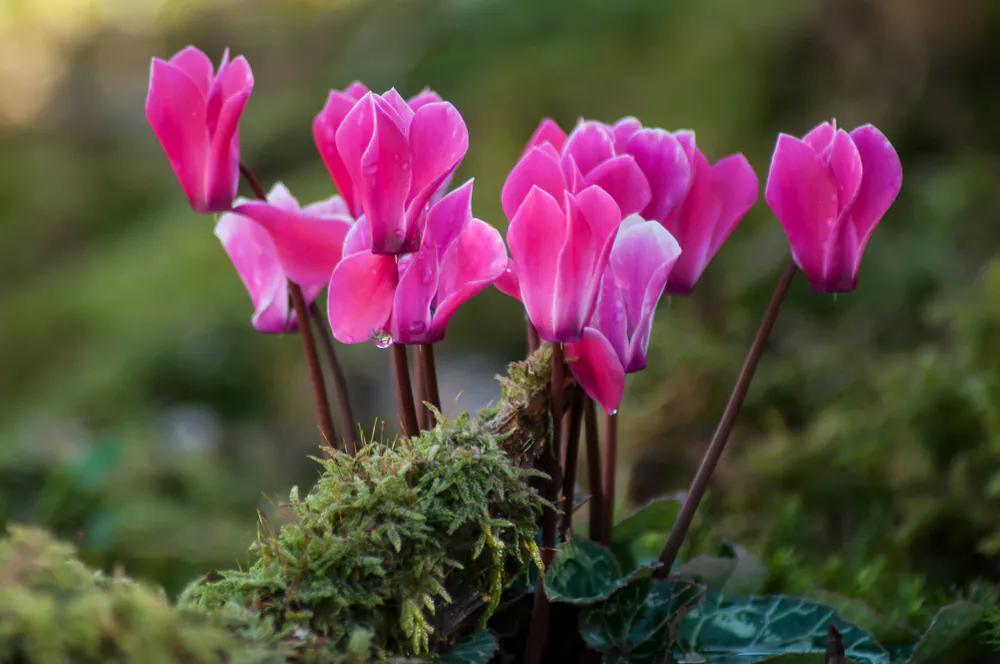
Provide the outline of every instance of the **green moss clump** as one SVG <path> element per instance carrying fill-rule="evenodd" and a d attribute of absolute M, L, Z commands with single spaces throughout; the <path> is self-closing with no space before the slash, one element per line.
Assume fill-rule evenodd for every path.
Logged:
<path fill-rule="evenodd" d="M 286 661 L 284 655 L 266 646 L 244 650 L 245 643 L 227 629 L 220 620 L 189 610 L 175 611 L 163 592 L 132 581 L 119 574 L 109 577 L 88 568 L 77 559 L 75 547 L 57 541 L 42 529 L 11 526 L 8 535 L 0 540 L 0 662 L 18 664 L 95 664 L 109 662 L 142 662 L 146 664 L 218 664 L 225 662 L 248 664 L 275 664 Z"/>
<path fill-rule="evenodd" d="M 324 469 L 314 488 L 303 498 L 293 488 L 288 506 L 296 518 L 275 532 L 262 519 L 257 541 L 252 547 L 258 558 L 248 570 L 223 573 L 221 580 L 197 583 L 186 592 L 186 601 L 210 611 L 235 605 L 274 624 L 279 641 L 323 642 L 330 652 L 341 652 L 366 633 L 375 657 L 410 656 L 437 651 L 478 618 L 481 624 L 495 610 L 506 583 L 539 555 L 534 540 L 542 500 L 528 482 L 538 472 L 513 465 L 489 429 L 466 416 L 407 440 L 398 440 L 389 445 L 368 444 L 356 457 L 337 452 L 320 461 Z"/>

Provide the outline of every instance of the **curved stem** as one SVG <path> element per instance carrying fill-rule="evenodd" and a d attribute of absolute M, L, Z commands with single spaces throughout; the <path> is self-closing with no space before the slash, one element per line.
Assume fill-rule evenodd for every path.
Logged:
<path fill-rule="evenodd" d="M 406 346 L 402 344 L 392 343 L 392 350 L 394 370 L 397 386 L 397 401 L 403 436 L 410 437 L 418 435 L 420 431 L 418 424 L 411 386 Z"/>
<path fill-rule="evenodd" d="M 422 365 L 426 391 L 427 401 L 440 412 L 441 404 L 434 352 L 434 348 L 432 344 L 423 344 L 418 347 Z M 430 416 L 428 419 L 428 426 L 433 426 Z"/>
<path fill-rule="evenodd" d="M 591 496 L 589 508 L 589 536 L 592 541 L 600 541 L 604 518 L 603 514 L 604 504 L 599 437 L 595 402 L 586 396 L 585 413 L 585 430 L 587 450 L 588 480 Z"/>
<path fill-rule="evenodd" d="M 336 392 L 336 398 L 342 426 L 347 430 L 346 439 L 350 454 L 357 454 L 357 422 L 354 417 L 349 395 L 349 388 L 343 371 L 336 354 L 329 328 L 317 304 L 314 302 L 310 312 L 314 323 L 319 332 L 320 340 L 325 352 Z"/>
<path fill-rule="evenodd" d="M 336 449 L 337 445 L 336 433 L 329 407 L 322 371 L 310 325 L 309 311 L 300 287 L 289 280 L 288 291 L 292 303 L 309 373 L 319 427 L 327 444 Z M 266 201 L 266 194 L 259 180 L 245 163 L 240 162 L 239 166 L 240 172 L 258 199 Z"/>
<path fill-rule="evenodd" d="M 415 404 L 417 416 L 417 425 L 421 431 L 429 429 L 430 413 L 429 408 L 425 405 L 428 401 L 428 391 L 425 372 L 423 355 L 421 351 L 422 346 L 418 345 L 414 347 L 415 353 L 413 372 L 413 381 L 416 393 Z"/>
<path fill-rule="evenodd" d="M 601 532 L 600 542 L 606 546 L 610 546 L 614 519 L 614 514 L 616 483 L 617 432 L 617 413 L 606 415 L 605 424 L 605 453 L 603 465 L 603 514 L 604 520 Z"/>
<path fill-rule="evenodd" d="M 574 392 L 571 408 L 568 414 L 569 424 L 566 437 L 563 488 L 563 507 L 562 518 L 559 528 L 559 536 L 561 540 L 565 540 L 571 528 L 575 499 L 576 470 L 578 465 L 580 436 L 584 407 L 585 395 L 582 389 L 578 386 Z"/>
<path fill-rule="evenodd" d="M 708 446 L 683 503 L 680 513 L 670 532 L 667 543 L 659 559 L 663 566 L 657 572 L 657 576 L 667 576 L 670 572 L 712 475 L 724 450 L 759 362 L 764 352 L 766 343 L 777 319 L 780 309 L 797 269 L 794 261 L 789 261 L 778 283 L 725 409 L 712 439 Z"/>

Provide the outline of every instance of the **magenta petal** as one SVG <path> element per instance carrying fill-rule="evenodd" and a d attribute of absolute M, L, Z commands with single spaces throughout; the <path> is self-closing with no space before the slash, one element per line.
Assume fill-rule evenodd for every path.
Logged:
<path fill-rule="evenodd" d="M 508 220 L 513 220 L 519 208 L 533 187 L 538 187 L 556 200 L 561 200 L 567 188 L 567 184 L 557 154 L 548 146 L 540 146 L 533 149 L 514 166 L 503 187 L 501 195 L 502 207 Z"/>
<path fill-rule="evenodd" d="M 614 199 L 608 192 L 597 186 L 591 186 L 577 193 L 573 198 L 587 220 L 594 234 L 596 245 L 599 251 L 606 245 L 610 247 L 622 221 L 623 214 Z"/>
<path fill-rule="evenodd" d="M 443 100 L 437 93 L 428 88 L 424 88 L 423 90 L 408 101 L 410 108 L 415 112 L 427 104 L 443 102 Z"/>
<path fill-rule="evenodd" d="M 707 254 L 708 261 L 713 258 L 741 220 L 756 202 L 759 196 L 759 181 L 747 159 L 741 154 L 735 154 L 721 160 L 712 167 L 712 179 L 714 191 L 721 203 L 721 211 L 713 232 Z"/>
<path fill-rule="evenodd" d="M 433 317 L 431 339 L 437 341 L 444 337 L 445 329 L 455 311 L 466 301 L 489 286 L 506 273 L 508 260 L 503 239 L 497 230 L 481 220 L 473 219 L 446 251 L 441 261 L 436 310 Z"/>
<path fill-rule="evenodd" d="M 558 261 L 567 233 L 567 221 L 562 210 L 553 197 L 538 187 L 534 187 L 517 210 L 508 228 L 507 239 L 511 254 L 517 265 L 521 298 L 530 319 L 538 330 L 541 338 L 550 341 L 555 341 L 553 311 Z"/>
<path fill-rule="evenodd" d="M 205 177 L 209 151 L 209 135 L 206 122 L 206 101 L 198 87 L 186 73 L 167 62 L 154 58 L 152 62 L 149 89 L 145 110 L 147 119 L 154 133 L 160 142 L 192 208 L 198 212 L 212 211 L 205 197 Z M 232 203 L 230 198 L 225 209 Z"/>
<path fill-rule="evenodd" d="M 825 278 L 825 248 L 837 218 L 838 199 L 837 185 L 829 168 L 812 147 L 791 136 L 783 134 L 779 137 L 771 164 L 764 198 L 784 228 L 789 240 L 793 256 L 814 287 L 822 284 Z"/>
<path fill-rule="evenodd" d="M 631 154 L 648 181 L 652 198 L 641 212 L 644 219 L 662 221 L 684 198 L 691 186 L 693 173 L 691 164 L 681 143 L 670 133 L 661 129 L 647 129 L 635 132 L 627 145 L 626 151 Z"/>
<path fill-rule="evenodd" d="M 603 275 L 597 305 L 589 326 L 598 330 L 610 343 L 623 366 L 628 358 L 628 317 L 622 291 L 618 285 L 611 270 L 607 268 Z"/>
<path fill-rule="evenodd" d="M 630 155 L 621 155 L 604 162 L 585 176 L 586 184 L 599 186 L 612 196 L 618 205 L 623 215 L 627 215 L 640 212 L 650 203 L 652 195 L 649 182 L 634 158 Z"/>
<path fill-rule="evenodd" d="M 844 130 L 838 130 L 832 143 L 829 158 L 829 166 L 838 187 L 838 216 L 842 215 L 854 202 L 862 183 L 862 165 L 859 153 L 851 137 Z"/>
<path fill-rule="evenodd" d="M 585 122 L 581 121 L 569 136 L 562 151 L 563 159 L 571 155 L 582 173 L 586 176 L 595 168 L 615 156 L 614 145 L 614 135 L 611 129 L 599 122 Z"/>
<path fill-rule="evenodd" d="M 352 216 L 360 216 L 362 212 L 353 181 L 342 159 L 336 143 L 336 132 L 357 102 L 355 98 L 349 94 L 331 90 L 326 104 L 314 120 L 313 127 L 314 140 L 322 158 L 340 194 L 345 200 Z"/>
<path fill-rule="evenodd" d="M 262 201 L 250 201 L 236 207 L 234 211 L 252 219 L 266 229 L 273 241 L 282 267 L 289 279 L 303 287 L 326 284 L 342 255 L 344 240 L 351 227 L 350 221 L 343 218 L 312 218 L 284 210 Z"/>
<path fill-rule="evenodd" d="M 413 258 L 400 277 L 394 298 L 391 324 L 391 335 L 395 343 L 412 344 L 432 343 L 438 340 L 431 338 L 431 306 L 438 289 L 439 279 L 438 248 L 430 243 L 424 243 L 416 254 L 410 254 Z"/>
<path fill-rule="evenodd" d="M 382 100 L 388 103 L 400 121 L 399 125 L 404 134 L 408 134 L 411 122 L 414 116 L 414 109 L 411 108 L 403 97 L 394 88 L 381 95 Z"/>
<path fill-rule="evenodd" d="M 856 146 L 862 162 L 863 174 L 862 184 L 851 210 L 851 223 L 856 230 L 858 246 L 856 255 L 855 274 L 859 266 L 864 249 L 876 226 L 895 200 L 901 188 L 902 180 L 902 170 L 899 158 L 894 148 L 885 136 L 872 125 L 866 125 L 851 131 L 851 137 Z"/>
<path fill-rule="evenodd" d="M 377 255 L 367 251 L 347 257 L 339 263 L 331 278 L 328 291 L 328 316 L 333 335 L 340 342 L 350 344 L 364 342 L 371 338 L 374 332 L 381 332 L 385 327 L 392 313 L 393 297 L 398 279 L 396 263 L 392 256 Z"/>
<path fill-rule="evenodd" d="M 601 274 L 594 269 L 601 248 L 596 245 L 596 238 L 589 222 L 574 200 L 567 193 L 567 221 L 566 240 L 559 254 L 553 311 L 554 323 L 553 338 L 548 341 L 569 342 L 578 341 L 595 305 L 597 278 Z"/>
<path fill-rule="evenodd" d="M 695 159 L 695 155 L 697 151 L 695 131 L 689 130 L 680 130 L 673 133 L 674 137 L 681 145 L 689 162 L 693 164 Z"/>
<path fill-rule="evenodd" d="M 633 117 L 625 117 L 616 122 L 613 128 L 615 151 L 620 154 L 626 152 L 626 148 L 631 137 L 637 132 L 643 129 L 639 120 Z"/>
<path fill-rule="evenodd" d="M 513 259 L 508 257 L 506 270 L 495 280 L 494 284 L 498 290 L 504 294 L 514 298 L 520 301 L 521 300 L 519 279 L 516 264 Z"/>
<path fill-rule="evenodd" d="M 330 217 L 334 216 L 351 218 L 352 216 L 346 203 L 342 197 L 336 195 L 327 199 L 313 203 L 302 209 L 303 212 L 311 216 L 324 217 Z"/>
<path fill-rule="evenodd" d="M 295 320 L 291 314 L 287 292 L 287 281 L 276 256 L 274 246 L 267 232 L 250 219 L 233 213 L 222 214 L 214 232 L 221 242 L 249 293 L 254 309 L 252 321 L 254 328 L 263 333 L 282 333 L 295 329 Z"/>
<path fill-rule="evenodd" d="M 566 134 L 553 119 L 546 118 L 541 122 L 536 130 L 529 140 L 522 154 L 521 159 L 525 156 L 535 147 L 545 144 L 550 144 L 556 151 L 561 153 L 568 138 Z"/>
<path fill-rule="evenodd" d="M 355 81 L 345 89 L 343 94 L 349 97 L 354 101 L 358 101 L 363 97 L 370 92 L 369 88 L 359 81 Z"/>
<path fill-rule="evenodd" d="M 370 228 L 365 217 L 361 217 L 351 228 L 348 232 L 344 240 L 343 249 L 343 258 L 364 251 L 370 251 L 371 243 L 371 233 Z"/>
<path fill-rule="evenodd" d="M 809 146 L 826 161 L 825 154 L 829 150 L 837 132 L 836 129 L 832 123 L 827 122 L 819 124 L 807 133 L 803 138 L 803 142 Z"/>
<path fill-rule="evenodd" d="M 411 125 L 410 136 L 413 164 L 413 185 L 411 193 L 411 201 L 423 207 L 447 176 L 452 173 L 467 152 L 469 140 L 467 127 L 461 115 L 452 104 L 444 102 L 425 104 L 415 115 Z"/>
<path fill-rule="evenodd" d="M 609 414 L 616 412 L 624 395 L 625 381 L 625 372 L 611 344 L 597 330 L 588 327 L 584 331 L 582 339 L 578 342 L 566 345 L 566 356 L 572 373 L 585 392 Z"/>
<path fill-rule="evenodd" d="M 693 185 L 677 213 L 670 216 L 664 226 L 676 239 L 683 251 L 672 272 L 668 284 L 668 292 L 675 294 L 689 294 L 709 261 L 709 252 L 713 235 L 721 213 L 721 202 L 715 192 L 712 175 L 712 169 L 707 160 L 700 151 L 696 150 L 694 160 Z"/>
<path fill-rule="evenodd" d="M 471 204 L 474 180 L 470 180 L 441 199 L 429 210 L 424 242 L 432 243 L 444 251 L 465 228 L 472 219 L 472 208 Z"/>
<path fill-rule="evenodd" d="M 402 248 L 406 235 L 404 205 L 410 189 L 412 171 L 409 141 L 381 103 L 377 103 L 373 95 L 369 94 L 359 101 L 344 120 L 336 134 L 337 147 L 356 188 L 372 233 L 372 251 L 381 254 L 394 254 Z"/>
<path fill-rule="evenodd" d="M 212 62 L 206 54 L 193 46 L 187 46 L 170 59 L 169 63 L 180 70 L 188 76 L 198 89 L 203 97 L 207 99 L 214 79 L 214 68 Z"/>
<path fill-rule="evenodd" d="M 561 166 L 566 183 L 567 190 L 571 193 L 575 193 L 586 186 L 584 177 L 574 159 L 571 155 L 566 155 L 560 161 Z"/>

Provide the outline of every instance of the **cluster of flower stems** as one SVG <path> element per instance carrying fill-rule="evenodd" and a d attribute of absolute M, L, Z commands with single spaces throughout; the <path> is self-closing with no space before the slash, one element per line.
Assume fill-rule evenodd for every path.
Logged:
<path fill-rule="evenodd" d="M 610 545 L 614 514 L 618 413 L 605 414 L 603 450 L 600 440 L 598 416 L 594 401 L 580 389 L 573 389 L 562 343 L 553 343 L 549 399 L 552 435 L 538 459 L 538 468 L 549 476 L 543 496 L 560 510 L 544 510 L 541 522 L 541 556 L 546 567 L 551 563 L 558 545 L 570 535 L 575 504 L 576 476 L 582 436 L 585 441 L 589 491 L 589 538 L 606 546 Z M 309 308 L 299 286 L 289 280 L 288 291 L 300 333 L 315 403 L 319 428 L 327 444 L 356 454 L 358 442 L 347 384 L 329 332 L 315 303 Z M 786 294 L 798 269 L 794 261 L 787 262 L 712 438 L 707 447 L 659 559 L 658 576 L 667 576 L 672 568 L 710 480 L 724 450 Z M 433 344 L 414 345 L 414 374 L 412 378 L 406 344 L 390 344 L 399 423 L 402 434 L 408 437 L 433 426 L 435 415 L 441 408 Z M 524 661 L 528 664 L 540 663 L 549 631 L 550 606 L 544 591 L 534 593 L 534 605 Z M 341 422 L 346 434 L 342 441 L 337 435 L 312 325 L 317 331 L 333 380 Z M 266 201 L 266 191 L 247 165 L 240 163 L 240 172 L 257 198 Z M 526 316 L 528 355 L 534 353 L 540 345 L 538 333 Z"/>

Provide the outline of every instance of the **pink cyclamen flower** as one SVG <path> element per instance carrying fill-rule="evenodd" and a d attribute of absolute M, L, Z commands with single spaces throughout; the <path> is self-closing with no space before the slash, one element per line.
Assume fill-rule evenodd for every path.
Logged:
<path fill-rule="evenodd" d="M 313 129 L 316 144 L 340 193 L 355 217 L 364 216 L 368 221 L 372 238 L 371 251 L 377 254 L 395 255 L 417 251 L 427 209 L 446 192 L 452 175 L 468 149 L 468 131 L 463 119 L 453 105 L 442 101 L 436 93 L 426 90 L 407 102 L 393 88 L 382 95 L 370 93 L 364 85 L 355 83 L 343 92 L 332 91 L 323 110 L 315 118 Z"/>
<path fill-rule="evenodd" d="M 813 289 L 820 292 L 844 292 L 854 290 L 864 250 L 874 229 L 898 195 L 902 181 L 902 168 L 897 153 L 886 137 L 872 125 L 860 126 L 849 133 L 837 129 L 834 123 L 822 123 L 812 130 L 802 140 L 785 134 L 779 136 L 770 169 L 765 194 L 766 201 L 788 234 L 793 258 L 808 278 Z"/>
<path fill-rule="evenodd" d="M 253 325 L 258 331 L 266 333 L 293 332 L 297 327 L 291 308 L 287 290 L 289 275 L 282 265 L 281 254 L 267 228 L 248 216 L 235 211 L 222 215 L 216 226 L 215 232 L 249 292 L 254 308 Z M 298 204 L 285 187 L 278 182 L 268 195 L 268 203 L 284 214 L 293 215 L 290 224 L 314 225 L 319 228 L 325 228 L 334 237 L 339 236 L 341 246 L 350 224 L 346 206 L 340 198 L 336 197 L 310 205 L 300 210 Z M 325 285 L 326 281 L 304 285 L 303 290 L 307 303 L 311 304 Z M 340 247 L 334 239 L 333 243 L 319 243 L 339 259 Z M 246 210 L 245 206 L 259 203 L 238 198 L 236 210 Z M 280 240 L 284 238 L 281 232 L 273 234 Z"/>
<path fill-rule="evenodd" d="M 496 283 L 500 290 L 520 300 L 541 339 L 555 343 L 579 341 L 595 308 L 601 280 L 622 218 L 620 209 L 610 194 L 595 184 L 574 195 L 562 190 L 558 198 L 535 185 L 519 205 L 508 228 L 507 239 L 511 254 L 510 268 Z"/>
<path fill-rule="evenodd" d="M 161 144 L 192 208 L 197 212 L 228 211 L 236 195 L 239 176 L 240 148 L 238 134 L 238 122 L 253 88 L 253 77 L 249 65 L 242 56 L 230 62 L 227 49 L 216 74 L 209 59 L 202 51 L 188 46 L 168 61 L 153 58 L 146 107 L 147 120 Z"/>
<path fill-rule="evenodd" d="M 424 236 L 417 252 L 398 257 L 374 253 L 371 249 L 371 230 L 366 218 L 360 219 L 349 234 L 344 246 L 344 258 L 334 271 L 329 285 L 328 306 L 329 321 L 335 338 L 344 343 L 360 343 L 371 339 L 382 340 L 389 336 L 394 343 L 415 344 L 435 343 L 444 337 L 447 324 L 459 306 L 494 282 L 506 270 L 507 256 L 503 241 L 498 231 L 486 223 L 472 217 L 471 202 L 473 184 L 472 179 L 437 202 L 428 212 Z"/>
<path fill-rule="evenodd" d="M 643 219 L 659 221 L 674 235 L 684 252 L 671 274 L 666 290 L 675 294 L 688 294 L 709 262 L 758 198 L 758 180 L 743 154 L 734 154 L 711 166 L 696 145 L 694 133 L 690 131 L 669 132 L 662 129 L 644 128 L 637 119 L 627 116 L 613 125 L 580 121 L 569 137 L 549 118 L 543 121 L 529 142 L 521 159 L 507 180 L 502 195 L 505 212 L 511 218 L 531 187 L 536 185 L 554 195 L 565 188 L 574 193 L 585 186 L 599 185 L 614 197 L 624 215 L 639 213 Z"/>
<path fill-rule="evenodd" d="M 571 370 L 582 388 L 610 414 L 617 410 L 624 392 L 626 374 L 637 372 L 645 368 L 649 341 L 656 307 L 671 274 L 683 253 L 676 239 L 659 222 L 642 220 L 637 214 L 623 220 L 612 250 L 608 265 L 604 273 L 597 307 L 579 342 L 567 344 L 566 354 Z"/>
<path fill-rule="evenodd" d="M 269 234 L 275 248 L 275 254 L 287 278 L 302 287 L 321 287 L 327 284 L 334 269 L 341 260 L 346 237 L 354 223 L 342 198 L 338 196 L 301 208 L 296 200 L 284 186 L 278 182 L 269 193 L 266 201 L 254 200 L 240 200 L 233 211 L 253 220 Z"/>

